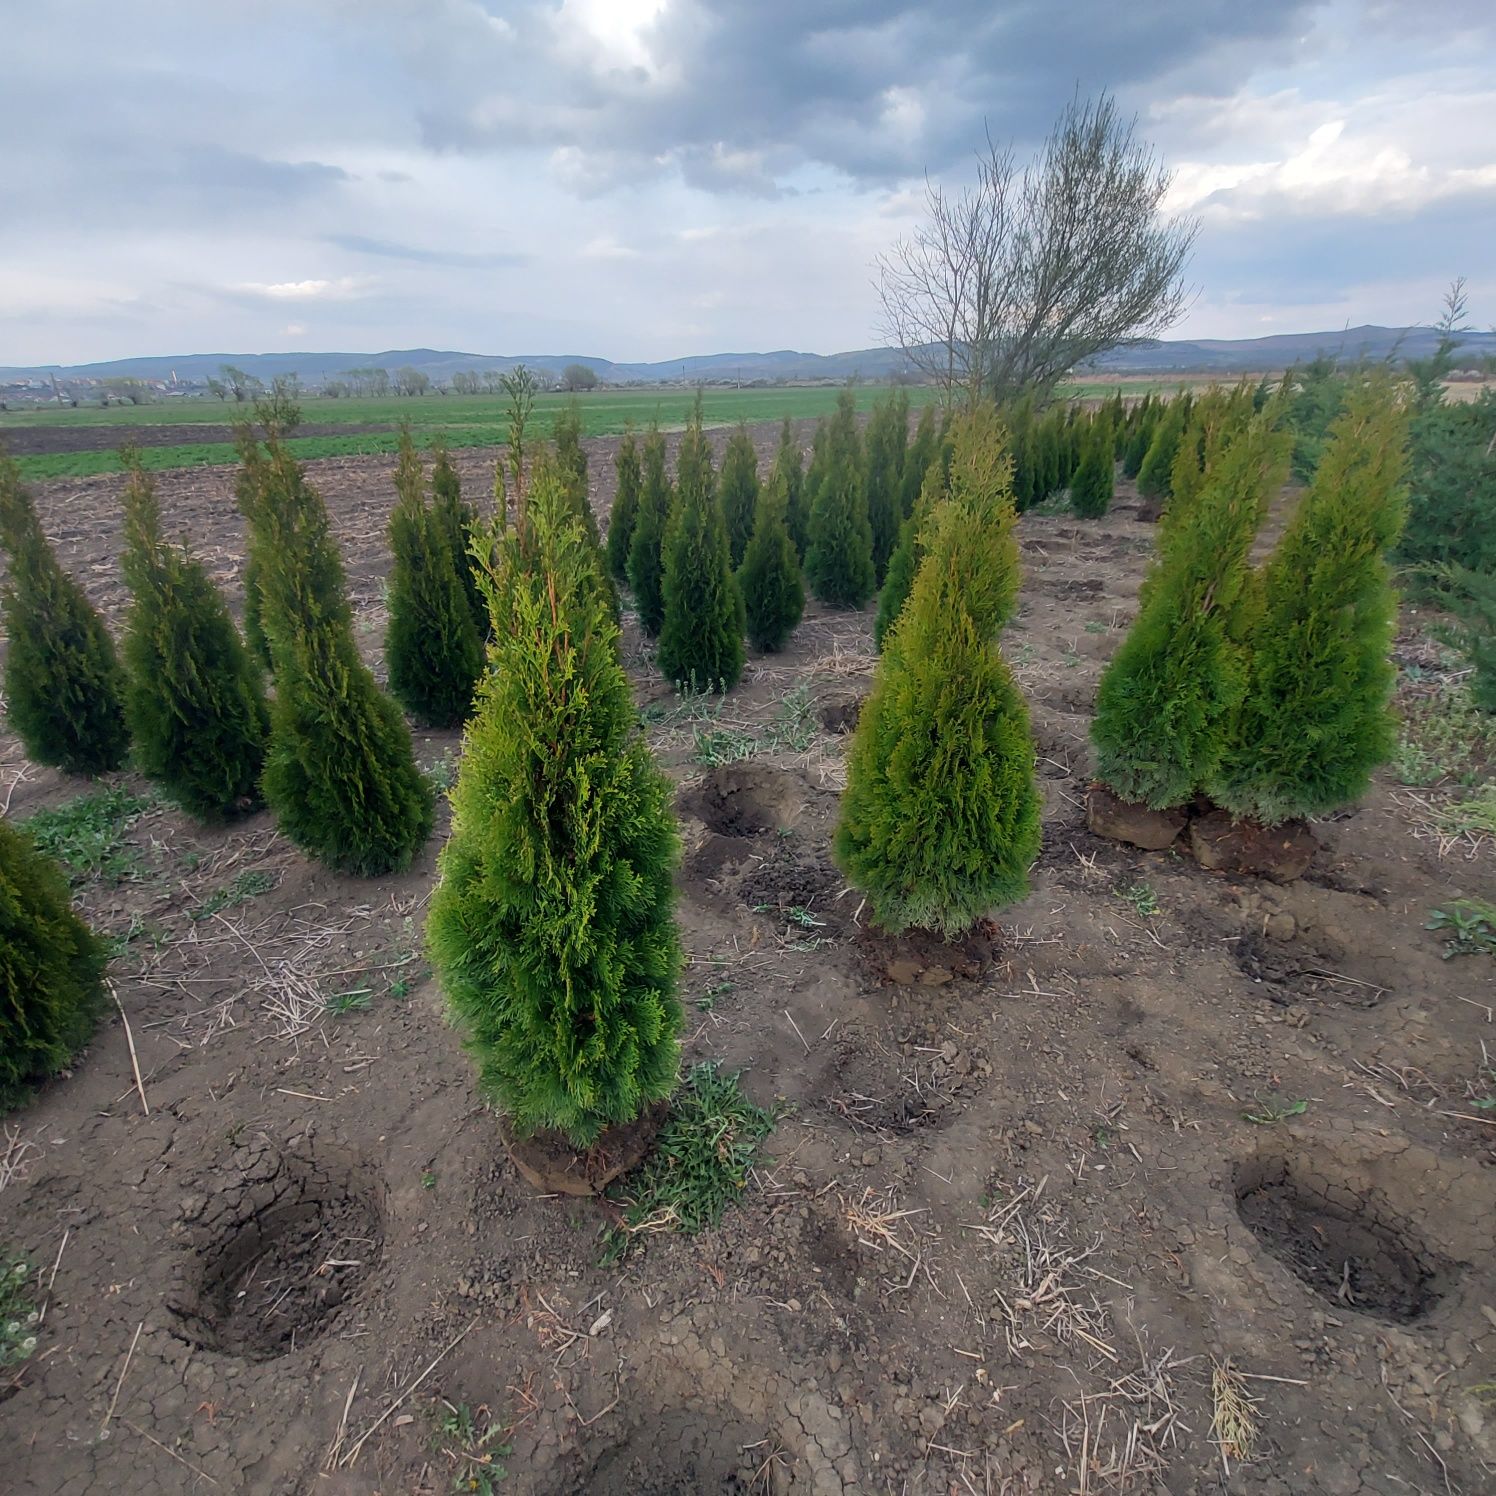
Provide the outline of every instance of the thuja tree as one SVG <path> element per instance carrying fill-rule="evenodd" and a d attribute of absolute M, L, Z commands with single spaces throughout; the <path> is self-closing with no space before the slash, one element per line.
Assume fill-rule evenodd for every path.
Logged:
<path fill-rule="evenodd" d="M 432 444 L 433 462 L 431 476 L 432 509 L 437 521 L 445 530 L 477 637 L 481 641 L 486 640 L 489 629 L 488 608 L 476 575 L 472 551 L 477 519 L 474 507 L 463 499 L 461 482 L 446 441 L 439 436 Z M 502 469 L 497 469 L 497 482 L 502 485 Z"/>
<path fill-rule="evenodd" d="M 664 618 L 663 577 L 663 548 L 672 502 L 672 488 L 667 474 L 665 440 L 656 422 L 651 424 L 643 445 L 641 486 L 638 515 L 630 545 L 627 574 L 642 628 L 651 638 L 658 635 Z"/>
<path fill-rule="evenodd" d="M 1170 476 L 1180 441 L 1186 429 L 1190 412 L 1190 402 L 1186 396 L 1180 394 L 1166 406 L 1157 422 L 1148 448 L 1137 474 L 1138 490 L 1143 497 L 1155 500 L 1167 499 L 1171 491 Z"/>
<path fill-rule="evenodd" d="M 1213 456 L 1198 496 L 1179 517 L 1145 580 L 1138 617 L 1101 679 L 1092 731 L 1099 779 L 1123 799 L 1162 810 L 1186 803 L 1217 773 L 1225 747 L 1228 718 L 1240 702 L 1245 682 L 1240 646 L 1248 576 L 1248 553 L 1263 516 L 1268 496 L 1287 470 L 1286 443 L 1261 418 Z"/>
<path fill-rule="evenodd" d="M 626 430 L 615 458 L 616 490 L 607 532 L 606 555 L 609 572 L 617 582 L 627 583 L 629 556 L 638 519 L 643 473 L 638 445 L 632 427 Z"/>
<path fill-rule="evenodd" d="M 783 421 L 780 440 L 770 481 L 781 481 L 784 485 L 786 509 L 786 523 L 799 560 L 803 558 L 807 544 L 809 518 L 802 448 L 795 434 L 791 420 L 787 415 Z"/>
<path fill-rule="evenodd" d="M 1122 469 L 1125 476 L 1131 479 L 1137 478 L 1155 430 L 1157 408 L 1150 394 L 1132 412 L 1130 429 L 1122 457 Z"/>
<path fill-rule="evenodd" d="M 1107 514 L 1113 497 L 1115 472 L 1114 443 L 1110 409 L 1105 406 L 1096 412 L 1082 435 L 1082 455 L 1070 486 L 1071 508 L 1080 517 L 1098 518 Z"/>
<path fill-rule="evenodd" d="M 1366 793 L 1373 770 L 1391 756 L 1396 727 L 1389 706 L 1395 679 L 1389 653 L 1396 626 L 1397 601 L 1386 556 L 1397 539 L 1404 517 L 1407 421 L 1386 380 L 1352 380 L 1340 414 L 1330 425 L 1311 484 L 1255 585 L 1245 638 L 1246 692 L 1229 720 L 1224 754 L 1204 785 L 1215 800 L 1234 815 L 1270 825 L 1338 809 Z"/>
<path fill-rule="evenodd" d="M 216 821 L 254 810 L 260 803 L 260 782 L 269 724 L 260 671 L 245 649 L 222 597 L 202 565 L 162 537 L 160 507 L 152 480 L 136 458 L 131 459 L 124 497 L 123 574 L 132 596 L 121 648 L 127 681 L 124 702 L 138 767 L 184 809 L 201 820 Z"/>
<path fill-rule="evenodd" d="M 880 592 L 874 626 L 875 649 L 881 651 L 886 637 L 904 610 L 924 553 L 922 539 L 925 526 L 932 512 L 947 495 L 947 473 L 938 461 L 929 465 L 924 486 L 913 512 L 901 525 L 899 542 L 890 560 L 887 574 Z"/>
<path fill-rule="evenodd" d="M 810 519 L 810 538 L 806 561 L 806 577 L 812 592 L 820 601 L 834 607 L 860 608 L 875 594 L 876 578 L 866 492 L 863 446 L 852 392 L 845 390 L 838 396 L 838 407 L 828 431 L 824 477 L 814 498 Z"/>
<path fill-rule="evenodd" d="M 629 684 L 618 661 L 616 628 L 592 582 L 590 546 L 554 476 L 542 470 L 532 482 L 527 535 L 505 536 L 490 587 L 496 596 L 494 665 L 480 689 L 452 799 L 453 823 L 426 929 L 431 958 L 484 1085 L 520 1135 L 556 1128 L 577 1148 L 589 1147 L 610 1126 L 629 1122 L 673 1090 L 678 1070 L 680 945 L 674 920 L 672 874 L 678 851 L 669 786 L 639 733 Z"/>
<path fill-rule="evenodd" d="M 732 564 L 735 568 L 741 564 L 753 531 L 759 488 L 756 454 L 745 422 L 740 422 L 729 438 L 725 450 L 718 484 L 720 501 L 727 530 Z"/>
<path fill-rule="evenodd" d="M 409 732 L 395 702 L 380 690 L 357 652 L 342 563 L 332 538 L 326 509 L 271 420 L 263 446 L 243 432 L 239 449 L 250 479 L 242 491 L 247 502 L 251 549 L 261 567 L 263 622 L 276 680 L 268 754 L 262 784 L 266 799 L 289 838 L 332 868 L 368 876 L 404 869 L 424 843 L 432 824 L 432 793 L 415 765 Z"/>
<path fill-rule="evenodd" d="M 878 402 L 869 420 L 866 435 L 866 503 L 872 539 L 872 551 L 876 582 L 881 583 L 897 541 L 899 528 L 904 516 L 901 503 L 902 478 L 908 443 L 908 396 L 901 391 Z"/>
<path fill-rule="evenodd" d="M 678 689 L 727 691 L 740 679 L 745 657 L 743 637 L 745 625 L 743 601 L 731 567 L 726 527 L 715 492 L 710 454 L 702 429 L 700 395 L 681 443 L 677 460 L 677 492 L 665 540 L 663 580 L 664 614 L 657 657 L 660 670 Z"/>
<path fill-rule="evenodd" d="M 936 453 L 941 438 L 934 403 L 926 403 L 921 410 L 914 435 L 907 447 L 899 488 L 901 518 L 907 518 L 912 513 L 922 490 L 928 468 Z"/>
<path fill-rule="evenodd" d="M 582 421 L 578 401 L 574 398 L 556 414 L 553 426 L 553 440 L 556 462 L 562 478 L 568 503 L 595 548 L 600 544 L 597 520 L 590 503 L 588 477 L 588 457 L 582 445 Z"/>
<path fill-rule="evenodd" d="M 108 958 L 104 944 L 95 938 L 71 908 L 68 887 L 59 867 L 35 848 L 27 834 L 0 817 L 0 1111 L 16 1103 L 32 1085 L 62 1070 L 90 1038 L 104 1000 L 103 973 Z"/>
<path fill-rule="evenodd" d="M 0 452 L 0 542 L 8 561 L 8 574 L 0 600 L 0 612 L 8 641 L 4 678 L 7 716 L 29 759 L 73 773 L 98 774 L 123 767 L 130 748 L 123 703 L 124 678 L 109 631 L 78 585 L 63 569 L 45 538 L 31 496 L 22 484 L 16 463 Z"/>
<path fill-rule="evenodd" d="M 390 690 L 397 701 L 421 724 L 436 727 L 455 727 L 465 721 L 484 662 L 484 651 L 462 583 L 462 570 L 472 570 L 469 556 L 456 552 L 454 531 L 447 517 L 428 501 L 424 471 L 407 425 L 401 432 L 395 477 L 397 497 L 388 525 L 393 563 L 389 583 L 389 618 L 384 642 Z"/>
<path fill-rule="evenodd" d="M 950 496 L 930 515 L 926 548 L 907 607 L 886 642 L 872 690 L 863 708 L 848 757 L 848 780 L 834 843 L 836 859 L 854 887 L 866 894 L 875 921 L 893 933 L 917 926 L 951 937 L 1027 892 L 1029 867 L 1040 846 L 1040 810 L 1027 708 L 996 643 L 996 632 L 1013 608 L 1019 583 L 1008 463 L 995 416 L 990 413 L 957 430 Z"/>
<path fill-rule="evenodd" d="M 777 464 L 770 479 L 758 496 L 753 530 L 738 577 L 739 591 L 744 601 L 747 637 L 755 648 L 768 652 L 779 651 L 803 616 L 804 590 L 799 560 L 787 523 L 786 475 Z"/>

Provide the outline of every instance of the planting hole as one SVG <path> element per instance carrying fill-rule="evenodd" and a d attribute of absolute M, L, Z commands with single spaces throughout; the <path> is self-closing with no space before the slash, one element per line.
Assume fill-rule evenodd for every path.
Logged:
<path fill-rule="evenodd" d="M 1339 1310 L 1351 1310 L 1395 1323 L 1408 1323 L 1426 1314 L 1440 1298 L 1451 1264 L 1421 1246 L 1391 1213 L 1373 1189 L 1348 1182 L 1334 1184 L 1280 1157 L 1254 1161 L 1238 1169 L 1236 1190 L 1239 1214 L 1265 1248 L 1314 1292 Z"/>
<path fill-rule="evenodd" d="M 681 798 L 681 808 L 699 819 L 710 831 L 726 836 L 747 837 L 793 827 L 804 809 L 803 787 L 794 775 L 749 762 L 725 765 L 707 773 L 699 783 L 685 791 Z"/>
<path fill-rule="evenodd" d="M 236 1151 L 204 1195 L 191 1198 L 185 1207 L 196 1241 L 188 1281 L 172 1302 L 190 1338 L 207 1348 L 258 1360 L 284 1355 L 322 1334 L 379 1261 L 383 1243 L 382 1215 L 376 1186 L 351 1161 L 326 1150 L 283 1152 L 263 1138 Z"/>
<path fill-rule="evenodd" d="M 589 1496 L 678 1496 L 685 1492 L 738 1493 L 786 1489 L 781 1483 L 792 1472 L 792 1460 L 763 1429 L 745 1421 L 730 1407 L 688 1403 L 651 1416 L 647 1422 L 629 1430 L 622 1439 L 601 1452 L 569 1490 Z"/>

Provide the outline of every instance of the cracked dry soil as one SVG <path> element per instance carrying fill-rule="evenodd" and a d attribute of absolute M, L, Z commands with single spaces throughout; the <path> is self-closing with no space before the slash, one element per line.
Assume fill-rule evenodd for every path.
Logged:
<path fill-rule="evenodd" d="M 444 824 L 408 875 L 363 883 L 308 865 L 263 816 L 228 830 L 203 829 L 156 805 L 128 829 L 134 875 L 79 889 L 90 918 L 125 944 L 112 973 L 132 1026 L 151 1112 L 142 1112 L 120 1020 L 107 1021 L 76 1069 L 7 1121 L 27 1150 L 0 1198 L 0 1236 L 36 1263 L 46 1314 L 37 1355 L 0 1376 L 0 1437 L 7 1493 L 442 1493 L 466 1487 L 485 1451 L 437 1431 L 444 1401 L 499 1429 L 504 1491 L 535 1493 L 1231 1492 L 1346 1495 L 1491 1490 L 1496 1369 L 1496 1128 L 1471 1104 L 1496 1001 L 1491 962 L 1443 961 L 1427 912 L 1446 898 L 1491 890 L 1496 862 L 1416 838 L 1395 782 L 1327 825 L 1310 878 L 1284 887 L 1209 874 L 1173 853 L 1137 853 L 1086 832 L 1087 727 L 1097 676 L 1130 622 L 1152 535 L 1126 485 L 1105 521 L 1025 516 L 1023 605 L 1003 644 L 1031 701 L 1045 803 L 1045 843 L 1028 900 L 1005 913 L 979 959 L 922 950 L 904 966 L 870 932 L 828 855 L 849 723 L 871 676 L 871 616 L 811 609 L 784 656 L 752 659 L 746 680 L 709 720 L 665 690 L 631 621 L 623 647 L 656 752 L 680 785 L 687 1058 L 743 1068 L 754 1099 L 783 1108 L 752 1186 L 721 1228 L 698 1237 L 646 1236 L 620 1264 L 600 1266 L 602 1205 L 536 1197 L 512 1170 L 419 950 Z M 362 645 L 378 670 L 390 461 L 362 457 L 311 464 L 344 546 Z M 118 478 L 48 484 L 39 505 L 63 558 L 118 627 Z M 162 476 L 167 526 L 190 536 L 237 602 L 242 544 L 227 470 Z M 1252 1455 L 1226 1461 L 1212 1436 L 1212 1369 L 1230 1362 L 1256 1407 Z M 4 742 L 10 813 L 22 817 L 81 788 L 32 767 Z M 776 749 L 708 771 L 697 759 L 697 734 L 721 728 Z M 595 503 L 607 512 L 614 442 L 591 441 Z M 252 871 L 262 891 L 204 917 L 202 904 Z M 470 493 L 487 492 L 490 452 L 457 454 Z M 457 751 L 455 734 L 416 734 L 423 764 Z M 1275 1097 L 1308 1103 L 1275 1123 L 1247 1122 Z M 298 995 L 353 994 L 339 1015 Z M 1411 617 L 1399 649 L 1424 647 Z"/>

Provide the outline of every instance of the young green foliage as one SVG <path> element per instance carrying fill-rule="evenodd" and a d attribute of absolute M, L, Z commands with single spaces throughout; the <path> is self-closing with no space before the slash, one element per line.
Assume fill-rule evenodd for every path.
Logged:
<path fill-rule="evenodd" d="M 587 454 L 582 445 L 582 421 L 578 400 L 574 396 L 566 406 L 556 412 L 553 425 L 553 440 L 557 467 L 563 482 L 568 503 L 572 512 L 582 524 L 589 539 L 596 548 L 600 544 L 597 520 L 590 503 Z"/>
<path fill-rule="evenodd" d="M 629 548 L 628 577 L 643 631 L 650 637 L 658 636 L 664 618 L 663 575 L 663 550 L 673 496 L 666 470 L 666 445 L 657 422 L 652 422 L 643 445 L 641 487 L 638 514 Z"/>
<path fill-rule="evenodd" d="M 462 533 L 448 514 L 428 502 L 425 476 L 408 425 L 401 432 L 395 479 L 397 497 L 388 526 L 393 563 L 389 583 L 389 614 L 384 646 L 391 694 L 420 724 L 435 727 L 455 727 L 465 721 L 484 662 L 483 638 L 477 630 L 462 582 L 463 571 L 471 573 L 471 557 L 454 549 Z"/>
<path fill-rule="evenodd" d="M 737 580 L 745 608 L 748 641 L 760 651 L 778 652 L 803 617 L 804 589 L 799 560 L 787 524 L 786 474 L 777 462 L 769 482 L 758 495 L 753 530 Z"/>
<path fill-rule="evenodd" d="M 489 621 L 487 606 L 479 584 L 472 555 L 472 543 L 477 523 L 476 514 L 472 505 L 464 501 L 461 491 L 461 482 L 446 441 L 439 436 L 432 444 L 433 462 L 431 477 L 432 510 L 437 521 L 444 531 L 480 645 L 488 637 Z"/>
<path fill-rule="evenodd" d="M 934 402 L 923 405 L 914 435 L 907 445 L 899 487 L 899 498 L 901 521 L 911 515 L 920 496 L 928 469 L 939 447 L 941 435 L 938 425 Z"/>
<path fill-rule="evenodd" d="M 1157 409 L 1150 395 L 1134 411 L 1122 458 L 1122 469 L 1125 476 L 1132 479 L 1137 478 L 1155 431 Z"/>
<path fill-rule="evenodd" d="M 1496 713 L 1496 571 L 1478 572 L 1453 564 L 1441 573 L 1442 585 L 1441 596 L 1458 621 L 1440 635 L 1464 655 L 1470 667 L 1470 695 L 1476 706 L 1485 712 Z"/>
<path fill-rule="evenodd" d="M 907 607 L 885 642 L 872 692 L 864 705 L 849 753 L 848 778 L 834 844 L 837 861 L 853 885 L 867 895 L 875 921 L 893 933 L 917 926 L 951 937 L 1027 891 L 1027 871 L 1040 845 L 1040 808 L 1026 706 L 995 641 L 1016 603 L 1018 568 L 1009 462 L 997 413 L 981 407 L 957 423 L 950 495 L 929 515 L 925 550 Z"/>
<path fill-rule="evenodd" d="M 357 652 L 342 563 L 332 538 L 326 507 L 287 448 L 280 426 L 262 414 L 267 434 L 263 447 L 246 426 L 239 444 L 248 479 L 241 489 L 251 529 L 251 551 L 261 566 L 263 622 L 276 680 L 268 754 L 262 780 L 265 797 L 288 837 L 332 868 L 369 877 L 406 868 L 425 841 L 434 817 L 431 793 L 414 760 L 409 732 L 393 700 L 380 690 Z"/>
<path fill-rule="evenodd" d="M 845 390 L 838 397 L 838 408 L 827 431 L 824 477 L 813 499 L 805 570 L 810 589 L 819 600 L 832 607 L 862 608 L 876 590 L 872 535 L 867 506 L 863 445 L 852 392 Z"/>
<path fill-rule="evenodd" d="M 1104 517 L 1110 507 L 1114 490 L 1115 467 L 1114 451 L 1115 445 L 1109 408 L 1103 407 L 1093 415 L 1082 435 L 1082 455 L 1071 484 L 1071 508 L 1076 515 L 1088 518 Z"/>
<path fill-rule="evenodd" d="M 627 583 L 629 554 L 638 520 L 643 477 L 639 449 L 631 425 L 625 432 L 615 459 L 616 492 L 609 520 L 606 543 L 606 556 L 609 572 L 617 583 Z"/>
<path fill-rule="evenodd" d="M 1188 422 L 1191 403 L 1186 395 L 1178 395 L 1166 405 L 1157 423 L 1150 443 L 1137 474 L 1137 482 L 1140 495 L 1147 499 L 1160 500 L 1168 498 L 1171 492 L 1171 474 L 1178 448 Z"/>
<path fill-rule="evenodd" d="M 1486 388 L 1477 400 L 1457 402 L 1434 398 L 1417 411 L 1412 427 L 1410 482 L 1407 523 L 1399 546 L 1399 561 L 1434 574 L 1443 566 L 1454 565 L 1489 576 L 1496 575 L 1496 391 Z"/>
<path fill-rule="evenodd" d="M 1224 749 L 1227 721 L 1243 695 L 1244 674 L 1239 645 L 1249 550 L 1259 528 L 1270 492 L 1280 483 L 1287 464 L 1286 443 L 1261 417 L 1212 457 L 1200 491 L 1160 539 L 1159 551 L 1144 584 L 1137 619 L 1101 679 L 1092 731 L 1098 775 L 1120 798 L 1162 810 L 1186 803 L 1216 772 Z"/>
<path fill-rule="evenodd" d="M 899 527 L 904 517 L 901 500 L 903 471 L 908 446 L 908 396 L 901 391 L 878 402 L 873 409 L 866 431 L 866 502 L 872 539 L 872 551 L 876 581 L 881 584 L 898 538 Z"/>
<path fill-rule="evenodd" d="M 17 464 L 0 451 L 0 544 L 9 562 L 0 608 L 8 643 L 4 674 L 7 717 L 29 759 L 73 773 L 93 775 L 121 768 L 130 750 L 123 704 L 124 679 L 110 634 L 80 586 L 63 570 L 44 535 L 30 494 L 22 485 Z"/>
<path fill-rule="evenodd" d="M 798 561 L 803 561 L 807 543 L 809 521 L 806 477 L 803 468 L 803 452 L 790 418 L 786 416 L 783 422 L 780 441 L 770 481 L 783 481 L 786 502 L 786 524 L 795 547 Z"/>
<path fill-rule="evenodd" d="M 1396 626 L 1397 602 L 1386 558 L 1403 525 L 1407 420 L 1388 381 L 1364 378 L 1351 381 L 1340 413 L 1331 424 L 1309 489 L 1255 584 L 1246 636 L 1246 692 L 1230 719 L 1224 753 L 1204 785 L 1217 802 L 1235 815 L 1268 825 L 1342 808 L 1366 792 L 1374 769 L 1390 757 L 1397 739 L 1389 705 L 1395 677 L 1389 653 Z"/>
<path fill-rule="evenodd" d="M 122 646 L 126 680 L 124 705 L 139 769 L 188 813 L 204 821 L 222 820 L 258 808 L 269 721 L 260 672 L 245 650 L 223 599 L 202 565 L 162 537 L 160 508 L 153 481 L 132 452 L 123 503 L 125 544 L 121 567 L 132 596 Z"/>
<path fill-rule="evenodd" d="M 741 564 L 754 528 L 756 504 L 760 488 L 756 456 L 746 423 L 741 421 L 729 438 L 725 449 L 718 487 L 729 543 L 732 564 L 735 569 Z"/>
<path fill-rule="evenodd" d="M 677 493 L 665 541 L 663 582 L 664 616 L 659 638 L 658 663 L 663 674 L 679 689 L 727 691 L 739 680 L 745 659 L 743 636 L 745 625 L 743 600 L 732 572 L 726 526 L 714 490 L 710 453 L 703 433 L 700 396 L 683 438 L 677 460 Z"/>
<path fill-rule="evenodd" d="M 904 610 L 924 553 L 923 531 L 931 513 L 948 494 L 948 467 L 937 457 L 928 464 L 924 486 L 913 511 L 901 524 L 899 542 L 891 558 L 883 586 L 880 590 L 874 626 L 875 649 L 881 652 L 886 637 Z"/>
<path fill-rule="evenodd" d="M 617 631 L 593 578 L 592 548 L 568 503 L 558 473 L 543 465 L 531 481 L 528 530 L 502 539 L 498 568 L 486 580 L 495 618 L 494 666 L 481 685 L 452 799 L 453 825 L 426 929 L 432 960 L 482 1081 L 520 1134 L 557 1128 L 577 1147 L 590 1146 L 607 1126 L 628 1122 L 673 1091 L 678 1071 L 680 945 L 674 920 L 672 871 L 679 851 L 669 788 L 639 732 L 629 684 L 617 658 Z"/>
<path fill-rule="evenodd" d="M 107 959 L 104 944 L 95 938 L 71 908 L 67 884 L 57 866 L 34 847 L 29 836 L 0 817 L 0 1111 L 18 1102 L 29 1086 L 61 1071 L 90 1038 L 104 1001 L 103 974 Z"/>

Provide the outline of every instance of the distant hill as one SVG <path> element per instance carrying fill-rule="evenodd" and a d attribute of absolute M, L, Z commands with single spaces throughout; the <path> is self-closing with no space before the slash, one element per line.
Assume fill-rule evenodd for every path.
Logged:
<path fill-rule="evenodd" d="M 618 363 L 586 355 L 486 355 L 421 348 L 374 353 L 320 352 L 261 354 L 192 354 L 132 358 L 74 366 L 0 367 L 0 381 L 55 376 L 60 380 L 131 378 L 199 383 L 229 363 L 267 382 L 278 376 L 295 375 L 311 386 L 355 368 L 418 369 L 435 382 L 445 382 L 460 371 L 503 372 L 522 364 L 557 377 L 568 364 L 586 365 L 605 383 L 721 382 L 885 379 L 909 367 L 900 349 L 878 348 L 823 355 L 788 350 L 698 355 L 658 362 Z M 1239 340 L 1150 340 L 1103 355 L 1092 367 L 1099 371 L 1125 373 L 1273 372 L 1324 353 L 1348 360 L 1423 357 L 1433 350 L 1438 336 L 1432 328 L 1388 328 L 1368 325 L 1339 331 L 1286 334 Z M 1462 347 L 1472 358 L 1496 353 L 1496 333 L 1466 333 Z"/>

